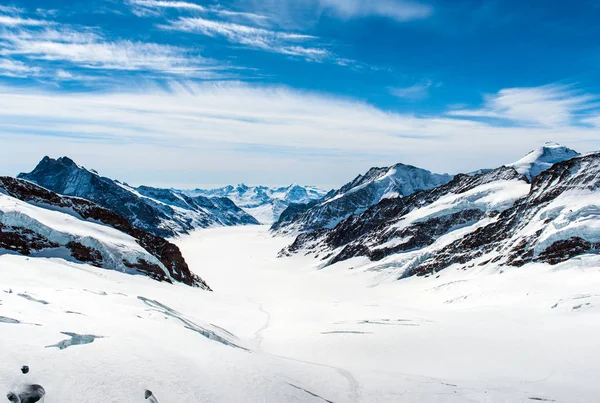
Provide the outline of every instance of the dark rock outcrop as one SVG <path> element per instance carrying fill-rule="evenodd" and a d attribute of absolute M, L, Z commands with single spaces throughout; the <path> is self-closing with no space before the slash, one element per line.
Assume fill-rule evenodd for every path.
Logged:
<path fill-rule="evenodd" d="M 156 258 L 167 268 L 172 279 L 191 286 L 196 286 L 205 289 L 210 289 L 203 280 L 191 272 L 178 247 L 162 238 L 135 227 L 127 220 L 113 211 L 103 208 L 88 200 L 76 197 L 63 196 L 25 180 L 8 177 L 0 177 L 0 191 L 12 197 L 43 208 L 58 209 L 79 219 L 98 222 L 116 229 L 133 237 L 139 245 Z M 20 253 L 28 255 L 33 251 L 40 250 L 57 246 L 43 236 L 25 228 L 0 227 L 0 247 Z M 102 261 L 100 252 L 92 248 L 74 242 L 66 245 L 75 259 L 102 267 Z M 141 271 L 160 281 L 171 281 L 160 267 L 146 262 L 139 262 L 136 268 Z"/>
<path fill-rule="evenodd" d="M 363 256 L 375 261 L 394 254 L 410 252 L 402 262 L 403 276 L 431 274 L 453 265 L 469 265 L 494 263 L 498 265 L 519 266 L 534 262 L 557 264 L 583 254 L 600 254 L 600 234 L 594 232 L 594 223 L 587 229 L 562 230 L 574 222 L 595 222 L 600 219 L 600 211 L 597 204 L 593 202 L 595 193 L 600 200 L 600 152 L 559 162 L 535 176 L 527 194 L 519 198 L 507 198 L 511 202 L 491 210 L 466 203 L 458 206 L 452 203 L 444 210 L 437 211 L 431 215 L 418 212 L 445 196 L 457 197 L 468 191 L 480 192 L 481 186 L 504 180 L 527 185 L 528 179 L 511 167 L 503 167 L 476 175 L 458 175 L 449 182 L 430 190 L 420 191 L 401 198 L 385 199 L 361 213 L 351 216 L 331 229 L 323 229 L 299 235 L 293 244 L 283 250 L 282 256 L 301 252 L 316 254 L 330 264 L 356 257 Z M 458 238 L 449 237 L 447 242 L 428 249 L 438 238 L 461 228 L 468 229 Z M 591 205 L 576 206 L 579 195 L 590 198 Z M 406 217 L 414 210 L 419 218 L 406 221 Z"/>
<path fill-rule="evenodd" d="M 457 175 L 449 182 L 433 189 L 416 192 L 408 196 L 383 200 L 360 214 L 351 216 L 332 229 L 311 232 L 299 235 L 293 244 L 284 250 L 282 254 L 296 253 L 303 249 L 310 248 L 314 251 L 325 249 L 332 250 L 344 246 L 343 250 L 333 257 L 330 264 L 358 256 L 367 256 L 373 260 L 379 260 L 391 254 L 424 247 L 433 243 L 437 238 L 453 229 L 472 223 L 480 219 L 486 214 L 494 214 L 474 209 L 467 209 L 451 214 L 415 223 L 407 228 L 394 229 L 394 224 L 399 222 L 412 211 L 429 205 L 449 194 L 461 194 L 485 184 L 503 180 L 527 180 L 512 168 L 502 167 L 479 175 Z M 407 242 L 391 247 L 377 247 L 397 238 L 409 238 Z"/>

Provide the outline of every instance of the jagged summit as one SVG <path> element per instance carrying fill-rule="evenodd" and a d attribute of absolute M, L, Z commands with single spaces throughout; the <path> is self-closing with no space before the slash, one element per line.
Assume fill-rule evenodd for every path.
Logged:
<path fill-rule="evenodd" d="M 520 173 L 524 175 L 530 180 L 531 180 L 556 163 L 571 159 L 580 155 L 577 151 L 574 150 L 554 142 L 547 142 L 542 146 L 530 152 L 525 156 L 519 160 L 513 163 L 507 165 L 515 168 Z"/>
<path fill-rule="evenodd" d="M 234 201 L 234 203 L 256 218 L 263 224 L 271 224 L 278 219 L 280 215 L 290 204 L 297 203 L 307 203 L 321 198 L 326 195 L 326 191 L 314 186 L 303 186 L 295 183 L 288 186 L 271 188 L 266 186 L 250 186 L 242 183 L 235 186 L 230 185 L 215 189 L 196 189 L 183 192 L 191 196 L 198 195 L 209 197 L 227 197 Z"/>
<path fill-rule="evenodd" d="M 301 233 L 293 244 L 281 251 L 282 256 L 298 253 L 311 254 L 323 260 L 325 265 L 337 263 L 352 258 L 365 257 L 374 262 L 369 270 L 391 267 L 400 278 L 413 275 L 427 275 L 454 265 L 465 267 L 493 265 L 520 266 L 535 262 L 557 264 L 577 256 L 600 253 L 600 209 L 598 193 L 600 189 L 600 152 L 580 156 L 572 150 L 554 143 L 549 143 L 530 153 L 515 166 L 505 166 L 481 173 L 456 175 L 450 182 L 428 190 L 422 190 L 401 198 L 385 198 L 363 212 L 353 214 L 332 228 L 325 228 Z M 310 208 L 299 215 L 310 213 Z"/>
<path fill-rule="evenodd" d="M 359 175 L 339 189 L 329 192 L 320 202 L 301 205 L 291 205 L 272 226 L 272 230 L 284 233 L 304 232 L 322 228 L 332 228 L 352 214 L 359 214 L 383 199 L 406 196 L 420 190 L 432 189 L 451 180 L 453 176 L 446 174 L 436 174 L 424 169 L 409 165 L 399 163 L 389 167 L 373 167 L 364 174 Z"/>
<path fill-rule="evenodd" d="M 219 226 L 259 224 L 254 218 L 239 208 L 229 199 L 222 197 L 210 198 L 198 195 L 191 197 L 171 189 L 162 189 L 145 186 L 133 187 L 126 184 L 98 174 L 75 163 L 72 159 L 65 157 L 55 159 L 45 156 L 32 172 L 19 174 L 19 178 L 25 179 L 60 194 L 80 197 L 112 210 L 129 220 L 133 225 L 159 236 L 168 237 L 188 232 L 196 228 Z"/>

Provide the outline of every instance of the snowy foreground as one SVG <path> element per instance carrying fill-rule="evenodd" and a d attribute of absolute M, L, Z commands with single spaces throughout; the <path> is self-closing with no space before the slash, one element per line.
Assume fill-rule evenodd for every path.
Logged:
<path fill-rule="evenodd" d="M 7 255 L 0 256 L 0 392 L 5 393 L 22 382 L 39 383 L 47 390 L 46 403 L 116 402 L 144 402 L 144 389 L 152 390 L 160 402 L 315 402 L 523 402 L 550 401 L 570 403 L 597 401 L 600 390 L 600 257 L 582 257 L 558 266 L 532 265 L 502 270 L 491 267 L 460 271 L 449 268 L 436 276 L 395 281 L 391 270 L 365 270 L 364 261 L 356 258 L 319 270 L 311 257 L 275 258 L 278 251 L 292 241 L 288 238 L 272 238 L 265 227 L 230 227 L 198 231 L 177 241 L 191 268 L 205 279 L 216 292 L 211 293 L 186 286 L 159 283 L 142 276 L 133 276 L 61 260 Z M 23 376 L 18 368 L 29 364 L 32 372 Z"/>

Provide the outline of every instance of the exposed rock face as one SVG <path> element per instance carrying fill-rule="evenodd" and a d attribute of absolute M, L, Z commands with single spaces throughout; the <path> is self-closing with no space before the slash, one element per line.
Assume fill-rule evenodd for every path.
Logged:
<path fill-rule="evenodd" d="M 28 256 L 33 251 L 49 248 L 54 248 L 59 247 L 59 245 L 50 241 L 43 236 L 27 228 L 7 226 L 0 224 L 0 248 Z"/>
<path fill-rule="evenodd" d="M 455 263 L 463 264 L 485 255 L 490 255 L 500 264 L 519 266 L 532 262 L 542 262 L 556 264 L 585 253 L 600 253 L 600 191 L 600 153 L 598 153 L 557 163 L 534 179 L 529 194 L 515 203 L 513 207 L 502 212 L 494 222 L 482 227 L 438 251 L 412 271 L 416 274 L 424 274 L 439 270 Z"/>
<path fill-rule="evenodd" d="M 365 174 L 359 176 L 336 191 L 331 191 L 317 203 L 303 206 L 291 205 L 288 211 L 284 211 L 278 221 L 273 224 L 272 230 L 281 233 L 289 233 L 308 232 L 323 228 L 332 228 L 345 219 L 354 214 L 360 214 L 370 207 L 385 199 L 406 196 L 421 190 L 432 189 L 451 180 L 452 176 L 445 174 L 435 174 L 423 169 L 408 165 L 398 164 L 391 167 L 379 168 L 372 168 Z"/>
<path fill-rule="evenodd" d="M 124 217 L 137 227 L 161 237 L 168 237 L 186 233 L 191 230 L 210 226 L 258 224 L 256 220 L 225 198 L 209 198 L 201 196 L 191 197 L 175 190 L 154 188 L 145 186 L 134 188 L 109 178 L 98 175 L 95 171 L 87 170 L 66 157 L 54 159 L 45 156 L 32 172 L 19 174 L 19 178 L 28 180 L 59 194 L 84 198 L 113 211 Z"/>
<path fill-rule="evenodd" d="M 393 256 L 393 265 L 404 276 L 429 274 L 454 265 L 484 265 L 492 262 L 498 265 L 521 266 L 532 261 L 556 264 L 586 253 L 600 253 L 600 153 L 559 162 L 539 173 L 530 185 L 524 176 L 511 167 L 503 167 L 477 175 L 458 175 L 451 181 L 434 189 L 417 192 L 404 198 L 385 199 L 360 214 L 351 216 L 331 229 L 324 229 L 299 235 L 294 243 L 282 251 L 282 255 L 301 252 L 315 254 L 330 264 L 361 256 L 376 261 Z"/>
<path fill-rule="evenodd" d="M 526 184 L 526 179 L 512 168 L 503 167 L 478 175 L 458 175 L 449 182 L 436 188 L 417 192 L 405 197 L 388 199 L 384 199 L 361 214 L 351 216 L 332 229 L 313 233 L 301 234 L 294 243 L 282 253 L 293 253 L 308 247 L 315 249 L 324 248 L 331 250 L 344 246 L 344 250 L 334 257 L 332 263 L 357 256 L 369 256 L 376 261 L 390 254 L 429 245 L 438 237 L 459 226 L 463 226 L 481 219 L 485 215 L 494 213 L 487 211 L 488 205 L 484 204 L 470 206 L 466 203 L 462 204 L 465 208 L 449 214 L 433 216 L 429 219 L 415 222 L 407 226 L 398 226 L 406 215 L 413 211 L 430 205 L 448 194 L 463 194 L 480 186 L 499 181 L 521 181 Z M 393 246 L 381 246 L 395 239 L 403 239 L 409 237 L 409 241 Z"/>
<path fill-rule="evenodd" d="M 140 271 L 160 281 L 177 281 L 193 286 L 210 289 L 203 280 L 191 272 L 177 246 L 160 237 L 147 232 L 133 226 L 124 218 L 112 211 L 99 206 L 85 199 L 59 195 L 35 184 L 27 181 L 10 177 L 0 177 L 0 192 L 38 207 L 60 211 L 80 219 L 104 224 L 133 237 L 142 248 L 161 262 L 168 271 L 168 277 L 161 267 L 142 259 L 136 263 L 126 262 L 127 266 L 134 267 Z M 0 226 L 0 247 L 9 250 L 28 255 L 33 252 L 60 246 L 55 242 L 51 242 L 43 233 L 37 232 L 33 228 Z M 104 265 L 102 255 L 98 250 L 75 241 L 69 241 L 64 246 L 70 250 L 72 258 L 100 267 Z"/>

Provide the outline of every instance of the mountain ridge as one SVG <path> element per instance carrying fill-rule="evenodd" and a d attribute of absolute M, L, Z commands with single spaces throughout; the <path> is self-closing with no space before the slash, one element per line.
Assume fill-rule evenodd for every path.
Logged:
<path fill-rule="evenodd" d="M 364 174 L 359 175 L 338 189 L 330 191 L 317 203 L 300 205 L 296 203 L 289 212 L 284 211 L 279 220 L 272 225 L 271 230 L 276 233 L 285 234 L 305 232 L 323 228 L 331 228 L 351 215 L 360 213 L 383 199 L 405 196 L 420 190 L 433 188 L 451 180 L 453 176 L 446 174 L 436 174 L 424 169 L 409 165 L 399 163 L 389 167 L 373 167 Z"/>
<path fill-rule="evenodd" d="M 201 196 L 191 197 L 171 190 L 142 186 L 135 188 L 123 182 L 99 175 L 96 171 L 87 169 L 65 156 L 55 159 L 45 156 L 31 173 L 20 173 L 17 178 L 28 180 L 60 194 L 81 197 L 116 212 L 127 219 L 135 226 L 162 237 L 170 237 L 188 233 L 192 230 L 211 226 L 259 224 L 256 220 L 225 198 L 209 198 Z"/>
<path fill-rule="evenodd" d="M 115 213 L 83 198 L 60 195 L 26 180 L 9 177 L 0 177 L 0 249 L 25 255 L 41 254 L 46 257 L 67 257 L 99 267 L 128 272 L 138 272 L 159 281 L 178 282 L 207 290 L 211 289 L 201 278 L 191 272 L 178 247 L 162 238 L 132 226 L 129 221 Z"/>
<path fill-rule="evenodd" d="M 200 195 L 207 197 L 212 197 L 216 196 L 229 198 L 239 207 L 257 219 L 263 224 L 271 224 L 277 220 L 285 209 L 291 204 L 300 204 L 309 202 L 320 199 L 328 193 L 324 190 L 315 186 L 292 184 L 288 186 L 276 187 L 269 187 L 260 185 L 256 186 L 249 186 L 242 183 L 237 185 L 230 185 L 214 189 L 201 189 L 183 190 L 182 192 L 191 196 Z"/>
<path fill-rule="evenodd" d="M 529 159 L 530 165 L 524 170 L 511 164 L 477 174 L 459 174 L 449 182 L 432 189 L 419 191 L 401 198 L 384 199 L 359 214 L 352 215 L 332 228 L 319 229 L 299 234 L 293 243 L 280 252 L 280 257 L 300 253 L 312 255 L 329 265 L 356 257 L 365 257 L 374 262 L 382 261 L 381 265 L 394 267 L 401 273 L 399 277 L 430 274 L 453 265 L 486 264 L 517 266 L 533 262 L 556 264 L 585 253 L 598 253 L 600 249 L 600 203 L 597 193 L 600 188 L 600 152 L 569 158 L 575 151 L 552 144 L 553 149 L 561 148 L 558 154 L 567 157 L 537 172 L 531 170 L 537 159 Z M 547 157 L 547 153 L 534 151 L 538 156 Z M 547 144 L 538 150 L 549 148 Z"/>

